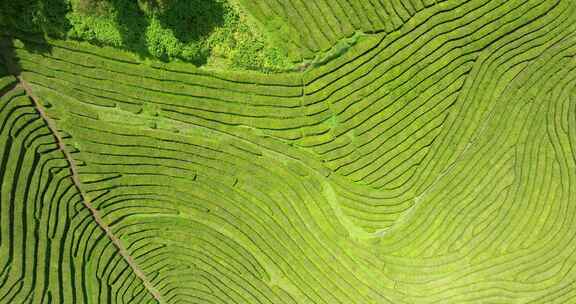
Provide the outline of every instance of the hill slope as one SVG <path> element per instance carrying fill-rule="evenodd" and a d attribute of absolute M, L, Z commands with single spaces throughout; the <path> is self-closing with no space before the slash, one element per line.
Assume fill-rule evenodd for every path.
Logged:
<path fill-rule="evenodd" d="M 324 52 L 352 32 L 362 32 L 363 38 L 323 64 L 299 72 L 272 74 L 245 71 L 205 70 L 186 63 L 145 62 L 133 53 L 71 41 L 50 40 L 40 48 L 26 39 L 8 39 L 2 49 L 0 127 L 0 303 L 574 303 L 576 299 L 575 209 L 576 193 L 576 5 L 569 0 L 503 1 L 399 1 L 382 2 L 378 19 L 341 19 L 341 13 L 323 14 L 328 19 L 338 19 L 342 28 L 321 39 L 318 32 L 306 37 L 317 46 L 287 37 L 302 52 Z M 315 8 L 296 0 L 282 2 L 285 8 L 276 14 L 285 26 L 297 21 L 296 12 L 311 14 L 337 2 L 314 1 Z M 373 14 L 377 1 L 353 1 L 355 13 Z M 242 2 L 255 18 L 266 18 L 262 11 Z M 324 31 L 326 27 L 303 18 L 310 30 Z M 373 26 L 358 31 L 357 20 L 369 20 Z"/>

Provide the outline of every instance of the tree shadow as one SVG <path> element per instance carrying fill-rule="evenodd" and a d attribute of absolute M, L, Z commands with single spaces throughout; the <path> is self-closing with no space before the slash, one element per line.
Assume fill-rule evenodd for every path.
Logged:
<path fill-rule="evenodd" d="M 2 1 L 0 4 L 0 19 L 3 27 L 6 27 L 6 31 L 13 32 L 11 31 L 38 34 L 45 34 L 51 37 L 63 38 L 70 26 L 68 21 L 65 17 L 70 8 L 68 1 L 64 0 L 21 0 L 17 1 Z"/>
<path fill-rule="evenodd" d="M 189 50 L 194 50 L 188 53 L 192 54 L 186 59 L 197 65 L 201 65 L 206 64 L 211 52 L 206 41 L 215 28 L 225 25 L 225 15 L 227 8 L 224 6 L 223 1 L 211 0 L 171 0 L 166 8 L 159 10 L 157 17 L 163 27 L 171 30 L 177 40 L 187 46 Z"/>
<path fill-rule="evenodd" d="M 122 43 L 126 49 L 135 53 L 142 57 L 151 57 L 146 44 L 146 30 L 149 24 L 147 17 L 138 6 L 138 2 L 134 0 L 109 0 L 116 12 L 116 16 L 115 20 L 121 37 Z"/>
<path fill-rule="evenodd" d="M 9 37 L 10 43 L 13 36 L 20 39 L 27 51 L 34 53 L 51 53 L 51 47 L 45 37 L 58 38 L 64 38 L 71 26 L 66 16 L 70 9 L 69 2 L 65 0 L 21 0 L 19 1 L 3 1 L 0 5 L 1 22 L 0 27 L 2 27 L 1 35 Z"/>
<path fill-rule="evenodd" d="M 51 54 L 52 52 L 52 45 L 46 40 L 44 36 L 39 36 L 35 39 L 33 40 L 31 39 L 21 40 L 22 44 L 23 42 L 24 47 L 28 52 L 38 54 Z"/>
<path fill-rule="evenodd" d="M 184 43 L 199 41 L 209 36 L 216 27 L 224 25 L 224 14 L 226 9 L 221 1 L 211 0 L 173 0 L 168 8 L 160 14 L 159 19 L 163 26 L 171 29 L 178 40 Z"/>
<path fill-rule="evenodd" d="M 56 38 L 64 38 L 71 26 L 66 16 L 70 9 L 70 5 L 68 1 L 62 0 L 41 0 L 37 1 L 39 10 L 39 20 L 38 25 L 42 28 L 41 32 L 45 32 L 48 36 Z"/>
<path fill-rule="evenodd" d="M 0 63 L 2 72 L 3 72 L 1 76 L 10 75 L 19 76 L 21 72 L 21 69 L 18 63 L 14 48 L 12 37 L 4 36 L 0 38 Z"/>

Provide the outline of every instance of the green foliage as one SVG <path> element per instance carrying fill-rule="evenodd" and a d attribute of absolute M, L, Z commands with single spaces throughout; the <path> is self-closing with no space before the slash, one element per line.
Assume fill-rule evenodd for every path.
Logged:
<path fill-rule="evenodd" d="M 165 61 L 180 60 L 191 62 L 197 65 L 219 66 L 228 68 L 257 70 L 269 72 L 286 70 L 292 67 L 286 51 L 281 51 L 250 26 L 245 18 L 238 9 L 226 0 L 36 0 L 17 0 L 1 3 L 0 23 L 11 34 L 27 35 L 31 33 L 59 38 L 66 38 L 121 48 L 132 51 L 143 57 L 149 57 Z"/>
<path fill-rule="evenodd" d="M 113 20 L 96 16 L 86 16 L 71 14 L 69 17 L 72 27 L 68 33 L 68 38 L 72 39 L 89 41 L 89 42 L 101 44 L 118 47 L 122 47 L 123 45 L 121 36 L 117 26 Z"/>
<path fill-rule="evenodd" d="M 287 54 L 289 60 L 293 62 L 302 61 L 303 58 L 311 55 L 312 54 L 303 49 L 301 49 L 294 44 L 294 41 L 299 41 L 302 39 L 300 33 L 293 27 L 292 27 L 281 18 L 277 17 L 267 19 L 264 25 L 264 29 L 275 45 L 284 50 Z"/>
<path fill-rule="evenodd" d="M 376 26 L 380 17 L 361 6 L 376 3 L 392 6 L 407 21 L 399 31 L 364 34 L 331 27 L 325 0 L 315 0 L 284 9 L 295 19 L 317 4 L 325 13 L 309 38 L 302 27 L 302 40 L 337 39 L 304 62 L 315 68 L 298 73 L 275 74 L 199 69 L 183 62 L 142 61 L 128 51 L 54 39 L 50 54 L 35 54 L 19 41 L 2 50 L 0 64 L 19 63 L 22 77 L 0 77 L 0 303 L 100 303 L 131 304 L 173 303 L 250 304 L 346 303 L 350 304 L 575 303 L 576 260 L 574 235 L 576 208 L 576 60 L 575 9 L 573 0 L 451 1 L 437 5 L 440 0 L 359 1 L 337 0 L 333 4 L 349 4 Z M 90 16 L 112 20 L 118 42 L 130 36 L 134 47 L 170 59 L 190 47 L 188 57 L 206 50 L 206 66 L 245 66 L 256 69 L 282 65 L 287 55 L 272 46 L 239 14 L 222 15 L 223 23 L 199 38 L 185 42 L 160 17 L 167 12 L 150 1 L 129 4 L 141 14 L 114 13 L 118 3 L 111 1 L 110 14 Z M 116 24 L 146 24 L 144 28 L 120 28 Z"/>
<path fill-rule="evenodd" d="M 237 35 L 238 47 L 231 52 L 231 56 L 232 66 L 240 68 L 245 67 L 249 69 L 256 70 L 273 71 L 277 68 L 289 69 L 291 65 L 286 52 L 276 47 L 272 47 L 268 45 L 248 29 L 246 28 Z"/>
<path fill-rule="evenodd" d="M 75 9 L 78 13 L 89 16 L 90 15 L 102 16 L 106 14 L 106 13 L 110 11 L 110 5 L 108 1 L 104 0 L 77 0 L 72 2 L 76 4 Z"/>
<path fill-rule="evenodd" d="M 66 0 L 11 0 L 0 2 L 0 26 L 5 31 L 10 32 L 31 34 L 36 33 L 42 33 L 52 37 L 63 38 L 70 27 L 69 21 L 64 17 L 70 9 L 69 4 Z"/>

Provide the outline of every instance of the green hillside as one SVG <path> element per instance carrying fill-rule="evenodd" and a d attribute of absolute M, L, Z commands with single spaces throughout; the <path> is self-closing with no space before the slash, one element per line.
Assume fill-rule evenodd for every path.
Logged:
<path fill-rule="evenodd" d="M 308 1 L 200 0 L 18 0 L 1 2 L 0 91 L 0 303 L 200 303 L 317 304 L 576 303 L 576 2 L 569 0 L 314 0 Z"/>

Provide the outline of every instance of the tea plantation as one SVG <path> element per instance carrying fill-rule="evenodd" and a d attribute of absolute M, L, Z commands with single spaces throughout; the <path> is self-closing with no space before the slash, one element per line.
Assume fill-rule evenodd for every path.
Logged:
<path fill-rule="evenodd" d="M 405 303 L 576 303 L 576 2 L 569 0 L 241 0 L 219 1 L 228 17 L 199 37 L 183 40 L 172 27 L 161 25 L 168 40 L 143 40 L 140 50 L 121 38 L 108 44 L 103 31 L 90 39 L 77 33 L 81 23 L 88 33 L 109 24 L 111 30 L 134 29 L 114 18 L 125 12 L 120 0 L 96 0 L 109 15 L 74 11 L 84 1 L 64 0 L 67 29 L 56 36 L 39 17 L 29 28 L 19 27 L 20 18 L 0 12 L 3 28 L 0 62 L 0 303 L 256 303 L 260 304 Z M 145 23 L 143 38 L 165 17 L 161 0 L 157 11 L 138 0 Z M 45 16 L 39 8 L 59 1 L 27 0 L 33 16 Z M 192 49 L 193 44 L 205 51 L 205 61 L 196 61 L 179 51 Z M 160 46 L 163 54 L 149 52 L 151 45 Z M 170 39 L 176 42 L 174 52 L 165 47 Z M 5 13 L 18 8 L 4 3 Z"/>

